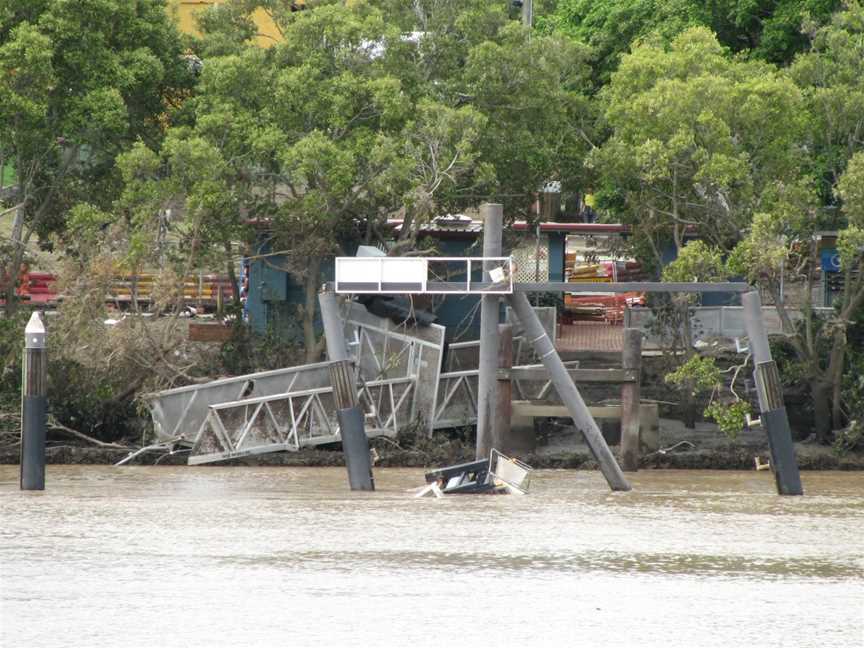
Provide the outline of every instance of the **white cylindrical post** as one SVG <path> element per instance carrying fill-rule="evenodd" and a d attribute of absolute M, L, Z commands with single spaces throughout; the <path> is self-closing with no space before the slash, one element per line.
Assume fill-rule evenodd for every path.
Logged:
<path fill-rule="evenodd" d="M 23 357 L 22 380 L 22 400 L 20 462 L 20 490 L 45 490 L 45 462 L 47 403 L 47 357 L 45 328 L 38 312 L 34 312 L 25 329 L 25 345 Z"/>

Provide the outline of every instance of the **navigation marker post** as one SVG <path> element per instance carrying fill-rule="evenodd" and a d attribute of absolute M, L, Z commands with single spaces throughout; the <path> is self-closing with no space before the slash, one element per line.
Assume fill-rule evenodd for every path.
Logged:
<path fill-rule="evenodd" d="M 38 312 L 33 312 L 25 330 L 25 346 L 23 356 L 22 379 L 22 401 L 20 459 L 20 490 L 45 490 L 45 462 L 47 403 L 47 357 L 45 328 Z"/>

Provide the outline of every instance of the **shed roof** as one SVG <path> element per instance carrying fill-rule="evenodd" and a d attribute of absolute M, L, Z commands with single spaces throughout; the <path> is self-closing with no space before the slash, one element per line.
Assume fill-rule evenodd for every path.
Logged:
<path fill-rule="evenodd" d="M 624 234 L 629 232 L 629 226 L 622 224 L 592 223 L 574 223 L 542 222 L 539 230 L 544 233 L 550 233 L 554 232 L 580 234 Z M 483 224 L 481 220 L 472 219 L 459 222 L 442 222 L 442 219 L 437 219 L 420 227 L 420 234 L 436 236 L 452 236 L 475 237 L 481 235 L 483 230 Z M 517 221 L 504 228 L 517 231 L 533 231 L 533 226 L 525 221 Z M 403 219 L 390 219 L 386 223 L 396 231 L 401 230 Z"/>

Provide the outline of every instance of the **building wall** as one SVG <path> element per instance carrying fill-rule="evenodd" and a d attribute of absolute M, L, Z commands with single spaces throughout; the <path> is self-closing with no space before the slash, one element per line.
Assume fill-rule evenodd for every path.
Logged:
<path fill-rule="evenodd" d="M 220 0 L 168 0 L 169 10 L 174 17 L 182 32 L 199 37 L 195 14 L 212 6 L 220 4 Z M 268 47 L 282 39 L 279 30 L 269 15 L 263 9 L 259 9 L 252 15 L 260 34 L 256 40 L 257 44 L 263 47 Z M 301 1 L 296 4 L 305 4 Z"/>
<path fill-rule="evenodd" d="M 249 322 L 255 332 L 264 333 L 270 331 L 284 338 L 302 340 L 302 324 L 299 319 L 297 308 L 304 303 L 304 293 L 302 284 L 290 275 L 277 268 L 285 264 L 285 258 L 280 256 L 255 259 L 250 263 L 249 293 L 247 297 L 247 307 Z M 447 339 L 452 342 L 457 336 L 459 341 L 477 340 L 479 336 L 479 297 L 475 295 L 454 295 L 445 297 L 436 311 L 437 323 L 447 327 Z M 549 281 L 563 281 L 565 235 L 561 233 L 549 233 L 548 237 Z M 478 239 L 473 236 L 459 238 L 439 238 L 436 243 L 442 256 L 478 256 L 481 252 L 473 247 Z M 332 257 L 322 264 L 323 281 L 334 280 L 334 263 Z M 357 243 L 343 242 L 343 247 L 349 255 L 354 253 Z M 270 251 L 269 244 L 263 242 L 254 254 L 266 254 Z M 417 308 L 424 308 L 429 297 L 416 297 Z"/>

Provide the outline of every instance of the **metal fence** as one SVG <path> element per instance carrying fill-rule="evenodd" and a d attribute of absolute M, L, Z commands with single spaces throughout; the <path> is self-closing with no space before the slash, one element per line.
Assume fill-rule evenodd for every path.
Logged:
<path fill-rule="evenodd" d="M 720 337 L 733 339 L 747 337 L 744 325 L 743 310 L 741 306 L 702 306 L 692 308 L 691 324 L 694 342 Z M 650 308 L 628 308 L 625 312 L 624 326 L 638 328 L 645 333 L 647 341 L 656 344 L 661 342 L 660 336 L 654 329 L 655 317 Z M 775 306 L 762 306 L 762 315 L 768 335 L 783 334 L 782 322 Z M 792 322 L 801 321 L 802 315 L 799 310 L 789 309 L 788 313 Z M 823 315 L 830 314 L 833 308 L 814 308 L 816 312 Z"/>

